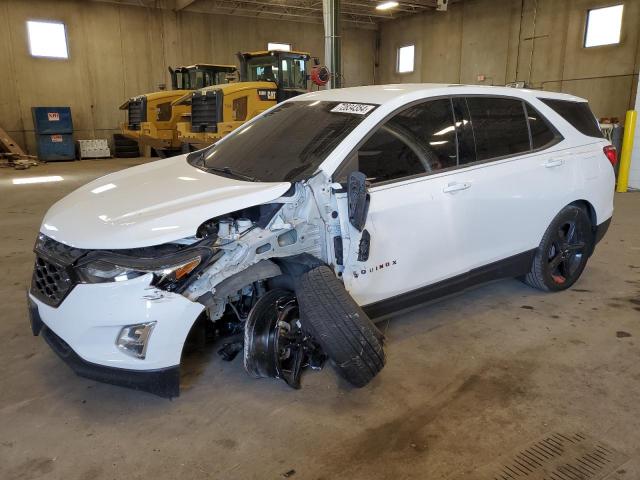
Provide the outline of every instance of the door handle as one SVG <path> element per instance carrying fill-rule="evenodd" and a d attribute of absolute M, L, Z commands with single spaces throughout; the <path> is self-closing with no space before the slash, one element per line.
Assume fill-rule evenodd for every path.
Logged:
<path fill-rule="evenodd" d="M 443 188 L 443 192 L 446 193 L 452 193 L 458 191 L 465 190 L 471 187 L 471 183 L 460 183 L 454 182 L 456 183 L 450 183 Z"/>
<path fill-rule="evenodd" d="M 547 168 L 553 168 L 561 166 L 564 164 L 564 160 L 560 159 L 550 159 L 543 165 Z"/>

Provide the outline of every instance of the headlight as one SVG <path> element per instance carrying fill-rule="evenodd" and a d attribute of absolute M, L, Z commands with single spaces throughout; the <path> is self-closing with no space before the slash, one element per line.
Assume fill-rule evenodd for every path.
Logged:
<path fill-rule="evenodd" d="M 186 261 L 169 266 L 156 268 L 152 267 L 130 266 L 120 265 L 104 260 L 95 260 L 82 265 L 78 267 L 78 272 L 81 279 L 84 283 L 96 283 L 115 282 L 127 280 L 149 273 L 154 274 L 154 279 L 153 284 L 160 288 L 169 288 L 174 283 L 184 278 L 189 274 L 201 263 L 201 256 L 197 256 Z"/>
<path fill-rule="evenodd" d="M 170 285 L 184 278 L 192 272 L 201 262 L 201 257 L 197 257 L 187 262 L 153 272 L 156 279 L 155 285 L 159 287 Z"/>
<path fill-rule="evenodd" d="M 118 281 L 128 280 L 147 273 L 147 272 L 113 264 L 103 261 L 98 260 L 89 263 L 79 268 L 79 273 L 81 274 L 82 280 L 88 283 L 98 283 Z"/>

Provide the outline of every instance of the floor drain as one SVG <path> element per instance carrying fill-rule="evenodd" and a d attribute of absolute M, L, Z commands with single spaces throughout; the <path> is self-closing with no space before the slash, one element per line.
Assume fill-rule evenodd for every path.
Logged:
<path fill-rule="evenodd" d="M 511 456 L 482 468 L 467 478 L 476 478 L 486 480 L 600 480 L 613 471 L 629 458 L 604 443 L 590 438 L 582 433 L 566 434 L 552 433 L 533 443 L 525 448 L 516 450 Z"/>

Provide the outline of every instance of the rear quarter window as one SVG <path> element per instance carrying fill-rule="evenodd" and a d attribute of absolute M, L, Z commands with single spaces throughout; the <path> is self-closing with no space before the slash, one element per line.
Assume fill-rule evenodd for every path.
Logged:
<path fill-rule="evenodd" d="M 556 143 L 562 139 L 562 137 L 555 128 L 550 125 L 543 115 L 542 115 L 532 106 L 527 103 L 525 104 L 531 137 L 532 149 L 536 150 L 548 147 Z"/>
<path fill-rule="evenodd" d="M 581 133 L 590 137 L 605 138 L 600 128 L 597 120 L 590 108 L 587 102 L 581 102 L 562 100 L 540 98 L 540 100 L 551 108 Z"/>

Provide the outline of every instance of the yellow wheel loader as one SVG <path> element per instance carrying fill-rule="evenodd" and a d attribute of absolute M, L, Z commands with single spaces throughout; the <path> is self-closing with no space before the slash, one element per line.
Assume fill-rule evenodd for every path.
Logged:
<path fill-rule="evenodd" d="M 240 82 L 226 85 L 215 85 L 191 92 L 174 101 L 174 107 L 190 105 L 190 111 L 185 112 L 177 125 L 177 138 L 190 149 L 201 148 L 215 142 L 244 123 L 277 103 L 297 95 L 308 92 L 307 65 L 311 57 L 309 53 L 285 51 L 259 51 L 238 54 L 240 65 Z"/>
<path fill-rule="evenodd" d="M 130 98 L 118 108 L 127 111 L 127 121 L 121 124 L 121 131 L 127 137 L 137 140 L 139 144 L 148 145 L 155 149 L 159 156 L 164 157 L 181 152 L 181 141 L 177 135 L 176 125 L 183 115 L 190 111 L 190 105 L 171 105 L 175 100 L 194 90 L 214 85 L 225 84 L 237 78 L 237 68 L 232 65 L 223 65 L 197 64 L 196 65 L 179 67 L 175 69 L 169 68 L 172 82 L 172 89 L 167 91 L 161 91 L 145 94 Z"/>

